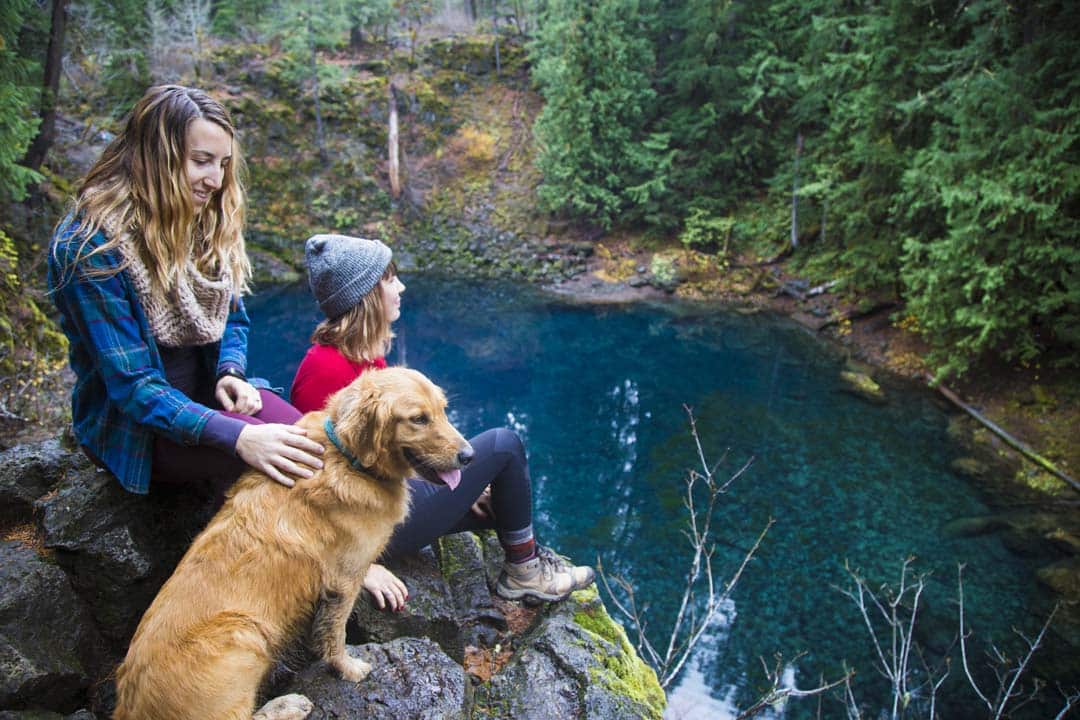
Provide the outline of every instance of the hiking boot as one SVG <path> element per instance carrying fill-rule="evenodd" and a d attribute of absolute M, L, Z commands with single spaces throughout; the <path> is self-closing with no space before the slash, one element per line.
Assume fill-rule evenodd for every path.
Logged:
<path fill-rule="evenodd" d="M 549 548 L 538 546 L 536 557 L 523 563 L 505 563 L 496 584 L 496 593 L 504 599 L 515 600 L 526 598 L 550 601 L 560 601 L 569 596 L 571 592 L 588 586 L 593 582 L 595 575 L 592 568 L 585 566 L 574 566 L 566 559 L 556 554 Z"/>

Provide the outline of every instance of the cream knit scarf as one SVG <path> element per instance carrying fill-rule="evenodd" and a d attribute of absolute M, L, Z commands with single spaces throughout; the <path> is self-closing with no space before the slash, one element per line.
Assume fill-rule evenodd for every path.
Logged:
<path fill-rule="evenodd" d="M 206 277 L 189 257 L 174 281 L 173 288 L 164 296 L 154 293 L 150 275 L 129 232 L 121 231 L 118 247 L 126 262 L 126 273 L 133 284 L 157 343 L 169 347 L 188 347 L 219 341 L 223 336 L 232 295 L 231 277 L 226 267 L 217 278 Z"/>

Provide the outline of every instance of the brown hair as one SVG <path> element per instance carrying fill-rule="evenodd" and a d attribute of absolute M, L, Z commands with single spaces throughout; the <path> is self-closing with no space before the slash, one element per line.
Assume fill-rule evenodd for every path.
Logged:
<path fill-rule="evenodd" d="M 336 347 L 351 362 L 371 361 L 389 352 L 394 336 L 384 303 L 381 282 L 394 278 L 397 274 L 396 266 L 392 261 L 383 274 L 380 282 L 353 307 L 336 318 L 323 320 L 315 329 L 310 342 Z"/>
<path fill-rule="evenodd" d="M 128 116 L 124 131 L 112 141 L 83 179 L 74 202 L 73 217 L 80 217 L 82 244 L 73 261 L 116 247 L 121 230 L 130 232 L 150 275 L 153 293 L 164 296 L 173 285 L 177 270 L 191 257 L 202 272 L 215 275 L 228 270 L 236 297 L 247 291 L 251 270 L 244 243 L 245 195 L 242 181 L 245 168 L 232 121 L 225 107 L 201 90 L 174 85 L 151 86 Z M 220 189 L 200 212 L 196 212 L 187 183 L 185 167 L 188 127 L 195 119 L 204 119 L 221 127 L 232 140 L 232 156 L 225 169 Z M 102 228 L 113 234 L 101 246 L 84 255 L 85 244 Z"/>

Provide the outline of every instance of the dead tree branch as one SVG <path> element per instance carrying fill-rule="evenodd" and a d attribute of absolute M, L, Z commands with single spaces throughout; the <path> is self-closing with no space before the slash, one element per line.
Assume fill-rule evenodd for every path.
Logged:
<path fill-rule="evenodd" d="M 661 687 L 666 689 L 674 680 L 690 658 L 693 650 L 727 601 L 746 568 L 775 521 L 770 519 L 729 580 L 721 586 L 717 584 L 714 574 L 713 557 L 716 547 L 711 537 L 713 515 L 719 498 L 752 465 L 753 457 L 722 483 L 716 478 L 716 471 L 720 463 L 711 465 L 706 458 L 691 409 L 685 405 L 701 469 L 688 471 L 683 503 L 688 513 L 687 528 L 684 533 L 693 551 L 677 613 L 665 649 L 661 651 L 647 636 L 647 606 L 639 606 L 631 583 L 623 577 L 612 576 L 610 581 L 602 566 L 598 567 L 602 583 L 616 609 L 627 619 L 636 635 L 638 652 L 656 670 Z M 696 489 L 704 485 L 706 498 L 704 507 L 700 506 Z M 620 590 L 622 598 L 613 591 L 612 583 Z"/>
<path fill-rule="evenodd" d="M 1024 694 L 1020 681 L 1028 667 L 1034 654 L 1042 645 L 1047 631 L 1061 605 L 1056 603 L 1034 639 L 1028 637 L 1018 630 L 1013 630 L 1024 642 L 1027 647 L 1025 655 L 1014 665 L 1004 652 L 992 645 L 990 653 L 990 665 L 999 684 L 993 700 L 981 689 L 973 676 L 968 658 L 966 641 L 969 634 L 965 629 L 965 618 L 962 574 L 964 567 L 962 563 L 958 568 L 958 590 L 961 658 L 966 678 L 979 699 L 985 704 L 994 720 L 998 720 L 1005 716 L 1005 711 L 1010 702 Z M 1036 680 L 1026 698 L 1014 707 L 1019 707 L 1034 699 L 1042 690 L 1043 684 Z M 1080 695 L 1075 693 L 1066 696 L 1066 705 L 1059 714 L 1060 718 L 1080 699 Z"/>
<path fill-rule="evenodd" d="M 937 678 L 923 660 L 927 680 L 915 684 L 911 667 L 912 651 L 918 649 L 913 637 L 919 611 L 919 606 L 925 586 L 925 576 L 914 574 L 910 568 L 915 558 L 909 557 L 902 563 L 898 587 L 895 591 L 884 584 L 879 590 L 884 599 L 870 589 L 867 580 L 845 562 L 845 568 L 854 582 L 854 588 L 840 591 L 853 600 L 860 612 L 877 656 L 877 670 L 891 683 L 892 703 L 889 717 L 895 720 L 902 716 L 913 699 L 921 692 L 928 691 L 932 719 L 936 701 L 936 693 L 949 672 L 947 663 L 941 676 Z M 884 626 L 887 642 L 882 641 L 872 615 Z"/>
<path fill-rule="evenodd" d="M 848 685 L 854 671 L 848 670 L 844 676 L 834 682 L 828 683 L 823 681 L 815 688 L 804 690 L 785 683 L 783 677 L 785 666 L 793 663 L 803 655 L 796 656 L 789 664 L 784 662 L 782 655 L 776 654 L 773 668 L 768 667 L 763 657 L 761 660 L 765 674 L 772 685 L 753 705 L 742 711 L 736 716 L 736 720 L 744 720 L 755 716 L 764 711 L 781 709 L 792 698 L 801 698 L 817 696 L 842 685 Z"/>

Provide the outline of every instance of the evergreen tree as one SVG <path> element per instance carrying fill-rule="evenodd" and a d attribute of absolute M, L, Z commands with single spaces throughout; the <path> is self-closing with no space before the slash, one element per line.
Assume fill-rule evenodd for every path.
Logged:
<path fill-rule="evenodd" d="M 800 64 L 800 85 L 806 94 L 793 109 L 793 119 L 806 135 L 807 156 L 805 165 L 813 182 L 802 188 L 802 194 L 828 210 L 824 220 L 830 228 L 828 246 L 815 249 L 846 285 L 863 291 L 886 287 L 896 294 L 903 234 L 899 222 L 902 211 L 897 205 L 901 179 L 916 148 L 924 141 L 929 123 L 924 104 L 911 102 L 933 85 L 933 52 L 941 43 L 940 21 L 932 3 L 893 2 L 861 5 L 849 12 L 838 9 L 815 15 L 808 22 L 811 29 Z"/>
<path fill-rule="evenodd" d="M 669 135 L 651 129 L 655 97 L 652 82 L 654 57 L 647 31 L 653 13 L 649 1 L 589 0 L 552 0 L 541 17 L 538 35 L 532 46 L 533 76 L 547 102 L 533 129 L 539 144 L 538 165 L 545 177 L 538 194 L 549 208 L 568 211 L 610 228 L 616 221 L 629 222 L 655 216 L 665 195 L 672 158 Z"/>
<path fill-rule="evenodd" d="M 90 75 L 95 77 L 106 91 L 100 95 L 108 104 L 98 110 L 117 117 L 124 115 L 153 82 L 148 51 L 154 41 L 151 32 L 151 13 L 147 12 L 147 3 L 140 0 L 85 0 L 70 4 L 70 20 L 68 24 L 68 48 Z"/>
<path fill-rule="evenodd" d="M 952 72 L 932 96 L 940 116 L 930 142 L 918 152 L 904 179 L 903 203 L 909 208 L 903 270 L 909 308 L 934 346 L 943 374 L 962 372 L 973 359 L 992 350 L 1009 360 L 1032 361 L 1051 344 L 1070 349 L 1073 363 L 1080 354 L 1080 58 L 1080 23 L 1074 10 L 1052 2 L 1031 2 L 1021 8 L 979 1 L 967 7 L 953 33 L 964 42 L 942 57 Z"/>
<path fill-rule="evenodd" d="M 666 3 L 656 44 L 660 57 L 659 106 L 664 111 L 657 124 L 671 136 L 671 146 L 677 150 L 671 174 L 671 195 L 666 205 L 671 215 L 666 224 L 679 225 L 689 212 L 696 217 L 712 214 L 727 214 L 738 200 L 754 195 L 774 171 L 779 144 L 775 140 L 790 133 L 781 129 L 795 93 L 796 68 L 777 43 L 786 36 L 775 26 L 798 18 L 800 13 L 777 13 L 768 4 L 691 0 Z"/>
<path fill-rule="evenodd" d="M 33 0 L 8 0 L 0 6 L 0 201 L 19 200 L 25 197 L 27 185 L 39 179 L 39 174 L 19 164 L 37 131 L 39 120 L 37 113 L 40 90 L 38 82 L 40 67 L 38 63 L 20 53 L 19 32 L 28 13 L 38 12 Z"/>

